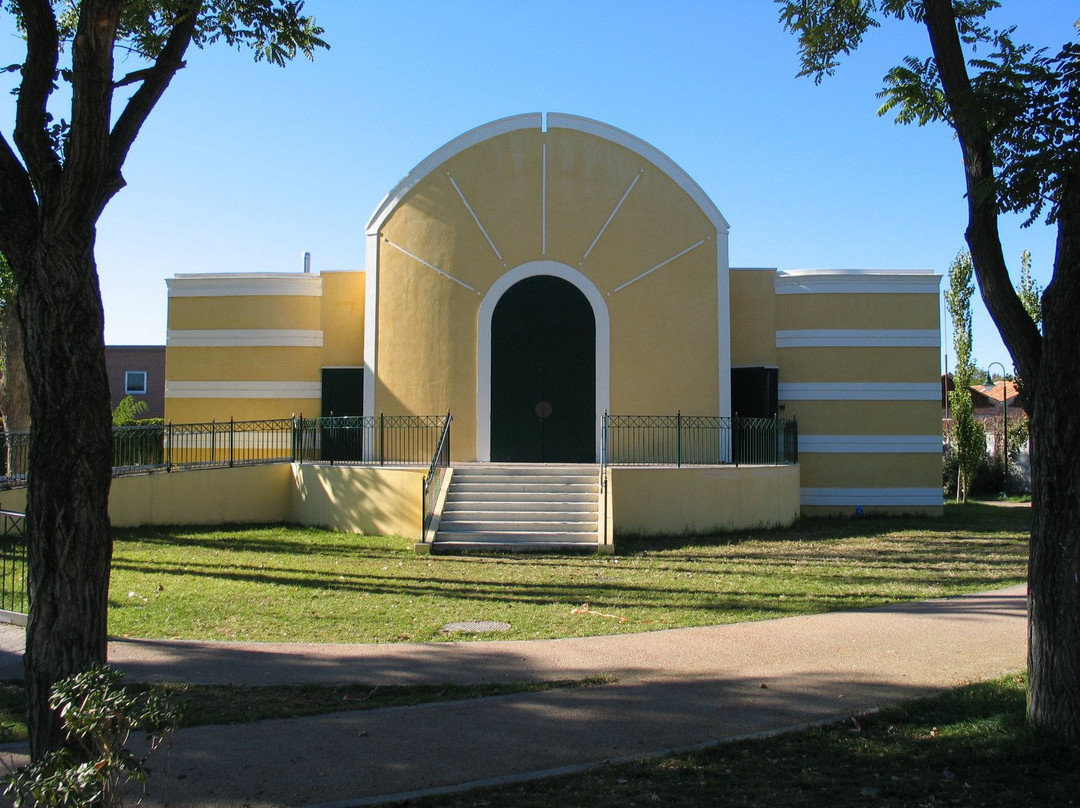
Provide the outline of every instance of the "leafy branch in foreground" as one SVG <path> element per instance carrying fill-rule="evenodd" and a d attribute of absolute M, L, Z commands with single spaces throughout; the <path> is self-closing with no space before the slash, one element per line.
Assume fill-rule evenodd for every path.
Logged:
<path fill-rule="evenodd" d="M 141 694 L 132 694 L 120 684 L 122 674 L 107 666 L 99 665 L 56 683 L 49 704 L 61 715 L 65 733 L 71 745 L 50 753 L 7 776 L 5 793 L 13 798 L 16 808 L 26 805 L 66 808 L 121 805 L 121 787 L 130 780 L 145 781 L 147 774 L 146 761 L 179 721 L 179 717 L 156 688 Z M 131 732 L 146 730 L 151 738 L 147 753 L 139 758 L 126 747 Z"/>

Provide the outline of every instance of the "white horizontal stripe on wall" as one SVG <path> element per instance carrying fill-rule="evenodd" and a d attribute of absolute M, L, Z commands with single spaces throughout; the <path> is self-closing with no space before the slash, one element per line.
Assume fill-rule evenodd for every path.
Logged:
<path fill-rule="evenodd" d="M 274 329 L 221 329 L 217 330 L 171 329 L 167 331 L 167 344 L 172 347 L 323 347 L 323 332 L 318 330 Z"/>
<path fill-rule="evenodd" d="M 916 383 L 871 383 L 852 382 L 848 383 L 782 383 L 778 385 L 778 399 L 789 401 L 805 400 L 826 401 L 852 400 L 909 401 L 917 400 L 922 401 L 940 400 L 941 394 L 940 382 Z"/>
<path fill-rule="evenodd" d="M 322 296 L 321 276 L 303 273 L 232 273 L 228 274 L 179 274 L 167 280 L 168 297 L 283 296 Z"/>
<path fill-rule="evenodd" d="M 942 506 L 943 496 L 940 486 L 931 488 L 801 488 L 801 505 L 808 506 Z"/>
<path fill-rule="evenodd" d="M 167 381 L 165 394 L 167 398 L 224 398 L 321 399 L 321 382 L 269 381 Z"/>
<path fill-rule="evenodd" d="M 904 270 L 884 271 L 862 270 L 798 270 L 779 272 L 774 284 L 776 294 L 876 294 L 880 293 L 895 294 L 938 294 L 941 277 L 929 270 Z"/>
<path fill-rule="evenodd" d="M 819 435 L 799 434 L 799 453 L 915 453 L 938 454 L 942 453 L 942 438 L 940 434 L 932 435 Z"/>
<path fill-rule="evenodd" d="M 804 330 L 777 330 L 776 335 L 776 348 L 833 347 L 940 347 L 940 332 L 936 330 L 901 330 L 815 329 Z"/>

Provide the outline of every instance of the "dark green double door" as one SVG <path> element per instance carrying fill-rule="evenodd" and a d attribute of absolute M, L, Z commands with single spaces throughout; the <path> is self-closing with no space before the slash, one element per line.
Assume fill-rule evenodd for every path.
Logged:
<path fill-rule="evenodd" d="M 499 300 L 492 319 L 491 406 L 491 460 L 496 461 L 535 462 L 595 462 L 595 341 L 595 320 L 591 306 L 583 294 L 569 282 L 550 276 L 533 276 L 514 285 Z"/>

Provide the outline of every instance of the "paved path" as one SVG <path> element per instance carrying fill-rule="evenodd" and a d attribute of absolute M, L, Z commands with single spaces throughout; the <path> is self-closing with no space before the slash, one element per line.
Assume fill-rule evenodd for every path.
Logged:
<path fill-rule="evenodd" d="M 148 804 L 186 808 L 332 805 L 336 808 L 373 803 L 386 796 L 517 777 L 791 727 L 831 718 L 1024 668 L 1026 638 L 1026 598 L 1024 586 L 959 598 L 761 622 L 594 638 L 522 642 L 484 642 L 354 646 L 145 641 L 111 642 L 109 660 L 134 678 L 152 681 L 263 683 L 304 682 L 474 682 L 614 675 L 618 683 L 599 687 L 239 725 L 187 729 L 176 733 L 166 772 L 164 757 L 157 759 Z M 0 676 L 20 667 L 21 636 L 16 628 L 0 628 Z"/>

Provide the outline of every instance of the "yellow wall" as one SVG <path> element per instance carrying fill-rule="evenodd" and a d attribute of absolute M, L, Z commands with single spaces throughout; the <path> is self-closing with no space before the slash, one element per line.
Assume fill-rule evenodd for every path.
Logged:
<path fill-rule="evenodd" d="M 230 418 L 237 420 L 274 420 L 296 416 L 317 417 L 321 411 L 320 399 L 314 398 L 275 398 L 269 399 L 247 398 L 185 398 L 171 400 L 167 406 L 167 420 L 175 424 L 194 424 L 215 421 L 219 423 L 228 422 Z"/>
<path fill-rule="evenodd" d="M 167 359 L 166 419 L 175 423 L 286 418 L 296 414 L 317 415 L 322 411 L 318 391 L 323 367 L 363 367 L 365 273 L 361 272 L 330 272 L 315 276 L 300 273 L 265 276 L 212 275 L 180 276 L 170 280 Z M 183 340 L 206 336 L 205 332 L 225 332 L 223 338 L 237 343 L 255 338 L 271 344 L 185 345 Z M 246 383 L 275 382 L 286 386 L 271 396 L 228 388 L 229 383 Z M 221 391 L 194 396 L 185 386 L 207 382 L 223 384 Z M 285 391 L 292 382 L 316 387 L 305 396 Z M 283 340 L 299 336 L 317 344 L 289 345 Z M 266 331 L 286 333 L 280 337 L 253 334 Z"/>
<path fill-rule="evenodd" d="M 109 514 L 114 527 L 136 527 L 145 525 L 250 523 L 255 524 L 292 523 L 374 535 L 399 535 L 420 539 L 423 514 L 422 487 L 426 470 L 407 468 L 330 466 L 282 463 L 244 467 L 183 471 L 114 478 L 111 484 Z M 0 492 L 0 508 L 25 513 L 26 488 Z"/>
<path fill-rule="evenodd" d="M 730 329 L 732 337 L 731 357 L 732 367 L 749 366 L 777 367 L 776 341 L 777 297 L 774 292 L 775 269 L 740 269 L 730 271 L 730 289 L 731 311 Z"/>
<path fill-rule="evenodd" d="M 799 420 L 804 514 L 871 512 L 941 513 L 940 403 L 937 388 L 940 358 L 938 278 L 926 274 L 874 273 L 874 277 L 861 277 L 856 273 L 820 273 L 799 273 L 785 293 L 776 295 L 777 330 L 784 333 L 785 347 L 777 347 L 782 416 Z M 810 337 L 833 345 L 793 346 L 790 341 Z M 906 497 L 910 501 L 894 506 L 877 503 Z M 924 437 L 915 446 L 903 440 Z M 913 287 L 927 290 L 921 293 L 909 291 Z M 821 497 L 835 500 L 823 505 Z"/>
<path fill-rule="evenodd" d="M 363 272 L 322 272 L 321 325 L 323 333 L 323 346 L 320 364 L 324 367 L 359 367 L 363 366 L 365 295 L 365 277 Z"/>
<path fill-rule="evenodd" d="M 789 525 L 799 517 L 800 470 L 798 466 L 773 467 L 683 467 L 610 467 L 609 475 L 615 535 L 640 534 L 706 533 L 756 527 Z"/>
<path fill-rule="evenodd" d="M 782 294 L 776 296 L 778 328 L 796 330 L 826 328 L 873 329 L 939 329 L 939 302 L 937 295 L 905 293 L 875 293 L 849 294 L 835 293 L 831 294 Z"/>
<path fill-rule="evenodd" d="M 324 527 L 335 530 L 376 535 L 398 535 L 420 539 L 422 531 L 424 469 L 311 465 L 292 465 L 294 488 L 294 521 L 304 525 Z"/>
<path fill-rule="evenodd" d="M 287 295 L 261 295 L 250 294 L 241 296 L 197 296 L 189 297 L 173 296 L 169 297 L 168 328 L 189 330 L 210 329 L 264 329 L 271 328 L 316 330 L 320 328 L 320 298 L 315 296 Z"/>
<path fill-rule="evenodd" d="M 134 527 L 145 525 L 241 523 L 272 523 L 293 521 L 292 482 L 290 464 L 270 464 L 247 467 L 197 470 L 115 478 L 112 482 L 109 511 L 112 524 L 117 527 Z"/>
<path fill-rule="evenodd" d="M 904 383 L 921 382 L 933 382 L 939 377 L 940 355 L 936 348 L 868 347 L 802 347 L 778 349 L 784 382 L 895 382 Z"/>

